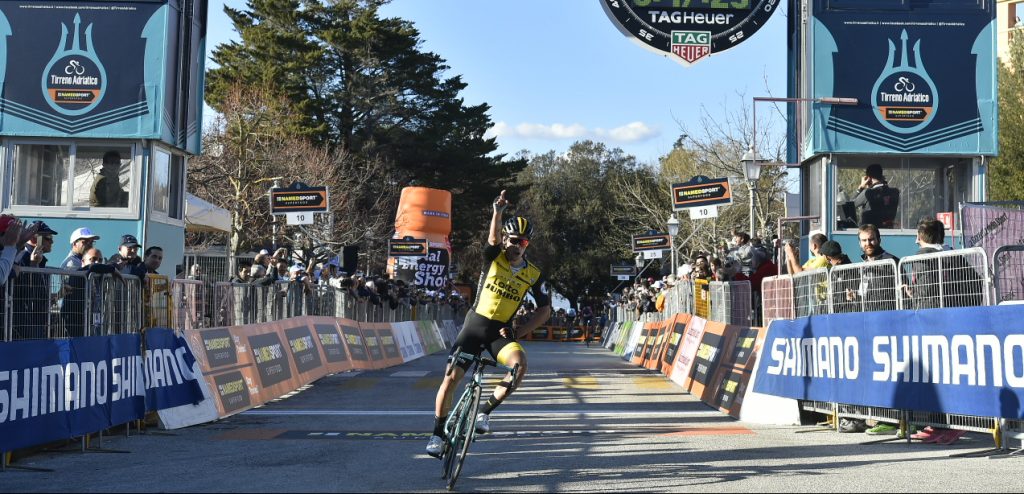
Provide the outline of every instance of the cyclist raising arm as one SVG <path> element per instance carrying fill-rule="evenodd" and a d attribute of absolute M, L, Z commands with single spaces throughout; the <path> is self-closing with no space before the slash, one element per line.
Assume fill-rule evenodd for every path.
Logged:
<path fill-rule="evenodd" d="M 478 433 L 489 433 L 488 415 L 519 386 L 526 372 L 527 361 L 525 351 L 515 338 L 529 333 L 550 317 L 550 297 L 541 270 L 524 256 L 533 229 L 527 218 L 516 216 L 502 223 L 502 214 L 508 203 L 504 189 L 493 205 L 493 213 L 489 231 L 488 245 L 484 251 L 485 262 L 473 306 L 466 316 L 462 329 L 453 345 L 453 349 L 461 348 L 462 352 L 478 355 L 485 347 L 498 363 L 511 367 L 519 366 L 515 384 L 508 373 L 481 409 L 475 426 Z M 451 372 L 447 372 L 455 360 L 450 355 L 445 374 L 436 397 L 434 432 L 427 446 L 427 453 L 438 458 L 443 452 L 444 426 L 455 390 L 469 366 L 469 361 L 464 361 Z M 514 330 L 510 324 L 528 292 L 535 298 L 537 308 L 528 320 Z"/>

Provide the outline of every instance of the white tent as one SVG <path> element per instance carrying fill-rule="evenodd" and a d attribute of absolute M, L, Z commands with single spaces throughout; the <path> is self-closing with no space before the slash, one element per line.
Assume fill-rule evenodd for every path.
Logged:
<path fill-rule="evenodd" d="M 209 232 L 230 232 L 231 226 L 231 217 L 229 212 L 189 193 L 186 193 L 186 201 L 185 214 L 186 230 L 190 231 Z"/>

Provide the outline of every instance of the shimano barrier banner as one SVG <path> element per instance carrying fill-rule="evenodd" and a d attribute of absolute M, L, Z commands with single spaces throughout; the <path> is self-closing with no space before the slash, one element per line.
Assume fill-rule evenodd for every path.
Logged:
<path fill-rule="evenodd" d="M 204 398 L 198 380 L 201 376 L 195 376 L 192 372 L 195 359 L 184 338 L 176 335 L 173 330 L 165 328 L 149 328 L 145 332 L 146 406 L 147 411 L 160 410 L 199 402 Z"/>
<path fill-rule="evenodd" d="M 143 417 L 145 410 L 144 362 L 140 354 L 140 337 L 136 334 L 117 336 L 51 340 L 34 340 L 0 343 L 0 451 L 8 451 L 95 432 Z"/>
<path fill-rule="evenodd" d="M 799 62 L 813 77 L 803 95 L 814 99 L 831 98 L 856 99 L 856 104 L 817 102 L 810 108 L 812 125 L 810 151 L 800 142 L 801 159 L 820 153 L 900 153 L 989 156 L 997 154 L 996 27 L 994 2 L 971 1 L 937 2 L 838 0 L 812 0 L 810 27 L 799 34 L 810 55 Z M 789 58 L 801 58 L 792 51 Z"/>
<path fill-rule="evenodd" d="M 887 408 L 988 417 L 1024 418 L 1024 305 L 838 314 L 772 322 L 760 358 L 754 391 L 787 398 L 854 404 Z"/>

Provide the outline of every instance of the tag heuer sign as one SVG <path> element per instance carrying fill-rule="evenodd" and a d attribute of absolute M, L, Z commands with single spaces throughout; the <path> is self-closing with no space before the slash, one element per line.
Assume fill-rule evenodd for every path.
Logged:
<path fill-rule="evenodd" d="M 668 249 L 670 248 L 670 239 L 668 233 L 651 233 L 642 235 L 634 235 L 632 238 L 632 251 L 637 252 Z"/>
<path fill-rule="evenodd" d="M 737 45 L 749 38 L 764 25 L 779 6 L 781 0 L 600 0 L 608 15 L 619 30 L 648 49 L 667 56 L 687 66 Z"/>

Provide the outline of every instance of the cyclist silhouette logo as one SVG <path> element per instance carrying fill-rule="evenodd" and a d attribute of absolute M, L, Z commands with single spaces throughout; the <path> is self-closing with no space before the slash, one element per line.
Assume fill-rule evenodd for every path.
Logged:
<path fill-rule="evenodd" d="M 42 90 L 44 98 L 50 107 L 63 115 L 79 115 L 87 113 L 96 107 L 102 99 L 107 86 L 107 79 L 105 69 L 96 52 L 93 40 L 93 23 L 86 26 L 84 34 L 84 47 L 82 42 L 81 19 L 77 13 L 74 19 L 74 31 L 70 48 L 68 48 L 69 29 L 65 23 L 61 23 L 62 34 L 58 47 L 42 73 Z"/>

